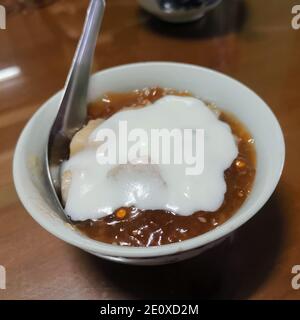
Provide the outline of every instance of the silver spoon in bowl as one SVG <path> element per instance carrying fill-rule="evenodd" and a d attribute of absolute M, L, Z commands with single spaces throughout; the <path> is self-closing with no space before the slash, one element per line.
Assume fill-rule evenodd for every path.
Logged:
<path fill-rule="evenodd" d="M 68 159 L 70 142 L 75 133 L 85 124 L 87 113 L 87 97 L 90 74 L 96 44 L 105 8 L 105 0 L 91 0 L 89 6 L 81 37 L 78 44 L 67 79 L 64 90 L 64 94 L 56 117 L 49 134 L 48 144 L 46 150 L 45 166 L 49 192 L 55 210 L 65 221 L 69 220 L 63 208 L 61 201 L 61 189 L 60 166 L 63 160 Z"/>

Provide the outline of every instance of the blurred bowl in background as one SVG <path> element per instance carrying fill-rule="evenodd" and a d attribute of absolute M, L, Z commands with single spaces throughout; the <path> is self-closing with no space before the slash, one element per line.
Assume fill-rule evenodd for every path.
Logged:
<path fill-rule="evenodd" d="M 142 8 L 149 12 L 160 19 L 168 22 L 177 23 L 182 23 L 194 21 L 201 18 L 210 10 L 211 10 L 220 4 L 222 0 L 138 0 L 138 1 Z"/>

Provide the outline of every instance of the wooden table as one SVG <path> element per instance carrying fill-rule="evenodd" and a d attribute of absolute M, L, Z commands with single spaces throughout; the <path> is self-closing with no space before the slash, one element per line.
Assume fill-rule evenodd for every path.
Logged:
<path fill-rule="evenodd" d="M 291 268 L 300 263 L 300 105 L 300 31 L 293 30 L 291 26 L 293 0 L 269 0 L 267 5 L 259 0 L 227 0 L 217 9 L 200 22 L 184 25 L 169 25 L 158 21 L 141 11 L 134 0 L 109 0 L 101 36 L 98 43 L 94 66 L 94 71 L 121 64 L 151 60 L 166 60 L 191 63 L 219 70 L 240 80 L 252 88 L 267 101 L 278 118 L 284 131 L 287 148 L 286 163 L 282 178 L 271 200 L 254 218 L 235 233 L 232 243 L 226 243 L 195 259 L 173 265 L 157 267 L 136 267 L 114 264 L 94 257 L 59 240 L 41 228 L 26 212 L 18 200 L 12 180 L 12 160 L 14 148 L 19 135 L 26 122 L 42 103 L 63 86 L 83 22 L 87 1 L 60 0 L 50 1 L 43 7 L 33 8 L 11 7 L 7 20 L 7 31 L 0 30 L 0 76 L 4 77 L 0 82 L 0 135 L 1 139 L 0 170 L 0 264 L 6 267 L 7 275 L 7 290 L 0 290 L 0 299 L 60 299 L 159 298 L 300 299 L 300 290 L 294 290 L 291 285 Z M 12 73 L 10 79 L 3 76 L 5 68 Z M 14 1 L 7 0 L 0 2 L 10 6 Z"/>

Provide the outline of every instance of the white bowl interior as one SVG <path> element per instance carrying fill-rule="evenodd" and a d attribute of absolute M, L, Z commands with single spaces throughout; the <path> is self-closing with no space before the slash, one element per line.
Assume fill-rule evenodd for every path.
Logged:
<path fill-rule="evenodd" d="M 94 75 L 91 79 L 89 91 L 89 101 L 94 100 L 107 91 L 123 91 L 152 86 L 166 87 L 181 90 L 188 90 L 196 96 L 215 103 L 222 109 L 232 113 L 245 124 L 255 140 L 257 156 L 257 171 L 253 190 L 244 204 L 232 218 L 219 227 L 209 232 L 189 240 L 173 244 L 149 248 L 130 248 L 105 244 L 87 238 L 62 221 L 52 208 L 44 177 L 43 168 L 44 153 L 49 131 L 59 105 L 62 92 L 60 92 L 46 102 L 31 119 L 23 131 L 17 145 L 14 160 L 14 178 L 17 191 L 24 206 L 37 222 L 50 232 L 65 241 L 90 252 L 117 257 L 146 257 L 168 255 L 178 253 L 205 245 L 226 235 L 241 225 L 253 216 L 266 202 L 274 190 L 280 177 L 284 161 L 285 150 L 282 132 L 276 118 L 266 104 L 252 91 L 237 81 L 226 76 L 208 69 L 184 64 L 153 62 L 127 65 L 105 70 Z"/>

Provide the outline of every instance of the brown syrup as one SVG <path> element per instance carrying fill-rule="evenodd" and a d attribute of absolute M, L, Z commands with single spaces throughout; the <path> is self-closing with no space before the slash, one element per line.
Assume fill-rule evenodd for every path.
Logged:
<path fill-rule="evenodd" d="M 74 223 L 77 228 L 89 237 L 102 242 L 128 246 L 145 246 L 143 247 L 162 245 L 182 241 L 200 235 L 213 229 L 219 226 L 231 217 L 241 206 L 251 190 L 255 175 L 255 151 L 252 137 L 241 123 L 233 116 L 221 111 L 220 119 L 230 125 L 233 133 L 238 139 L 238 144 L 239 154 L 237 158 L 225 173 L 225 178 L 227 186 L 227 190 L 223 204 L 216 212 L 203 212 L 199 211 L 190 216 L 182 216 L 162 210 L 140 210 L 136 208 L 121 208 L 115 211 L 113 214 L 96 221 L 89 220 L 84 222 Z M 88 114 L 88 119 L 107 118 L 121 109 L 125 107 L 133 107 L 144 106 L 157 100 L 163 96 L 169 94 L 184 96 L 190 96 L 189 92 L 179 92 L 174 90 L 157 88 L 149 88 L 141 90 L 137 90 L 125 93 L 106 93 L 97 101 L 89 105 Z"/>

